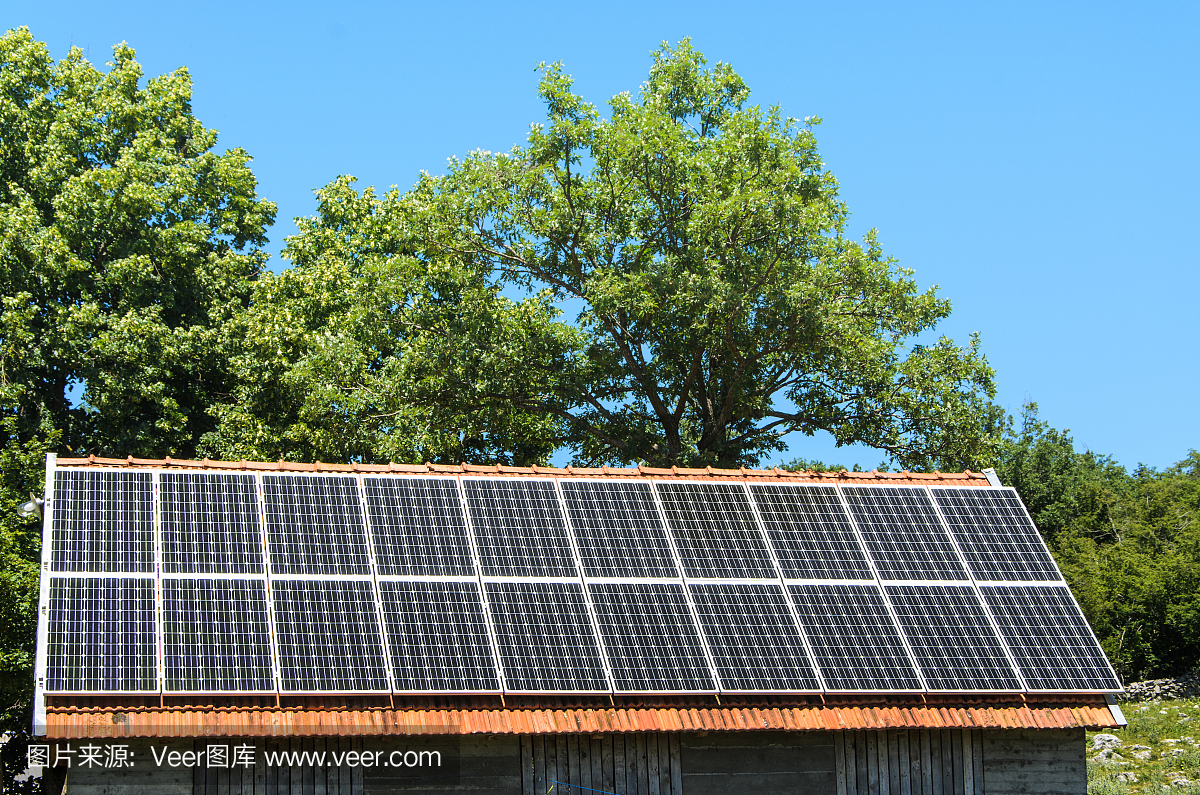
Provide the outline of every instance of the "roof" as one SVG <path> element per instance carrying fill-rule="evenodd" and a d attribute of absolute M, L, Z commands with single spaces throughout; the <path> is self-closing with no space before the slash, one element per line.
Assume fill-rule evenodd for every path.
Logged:
<path fill-rule="evenodd" d="M 408 697 L 337 696 L 225 697 L 206 702 L 199 696 L 47 696 L 46 731 L 47 738 L 335 736 L 339 735 L 510 734 L 682 731 L 842 731 L 899 729 L 1015 729 L 1118 728 L 1125 723 L 1100 694 L 995 694 L 958 696 L 909 694 L 829 696 L 676 696 L 599 698 L 550 696 L 470 696 Z M 983 472 L 795 472 L 779 469 L 704 469 L 637 467 L 566 468 L 423 464 L 349 464 L 122 458 L 57 458 L 57 467 L 333 473 L 375 473 L 582 478 L 732 479 L 782 482 L 916 485 L 991 486 Z"/>
<path fill-rule="evenodd" d="M 909 696 L 829 698 L 768 698 L 721 704 L 712 699 L 679 698 L 631 703 L 515 705 L 505 706 L 478 697 L 429 699 L 427 703 L 393 707 L 386 701 L 357 698 L 328 701 L 313 698 L 297 699 L 293 707 L 187 704 L 163 707 L 122 704 L 110 699 L 79 700 L 69 705 L 47 706 L 47 738 L 343 736 L 361 735 L 584 734 L 615 732 L 675 732 L 787 730 L 792 731 L 846 731 L 900 729 L 1019 729 L 1118 728 L 1124 725 L 1102 697 L 1073 695 L 1060 697 L 918 697 Z"/>
<path fill-rule="evenodd" d="M 298 472 L 329 472 L 512 476 L 579 477 L 594 478 L 598 477 L 723 478 L 745 478 L 828 483 L 863 481 L 885 482 L 893 485 L 951 483 L 957 486 L 990 486 L 985 474 L 968 470 L 958 473 L 883 472 L 876 470 L 864 472 L 794 472 L 778 468 L 766 469 L 679 468 L 658 468 L 641 465 L 629 468 L 603 466 L 596 468 L 487 465 L 462 464 L 453 465 L 431 464 L 337 464 L 321 462 L 303 463 L 280 460 L 276 462 L 196 460 L 134 458 L 106 458 L 92 455 L 84 458 L 59 457 L 56 462 L 58 467 L 103 467 L 202 470 L 223 470 Z"/>

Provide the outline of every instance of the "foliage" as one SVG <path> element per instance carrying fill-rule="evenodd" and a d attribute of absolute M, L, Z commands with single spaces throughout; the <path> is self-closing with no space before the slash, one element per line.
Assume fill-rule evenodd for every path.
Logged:
<path fill-rule="evenodd" d="M 185 69 L 142 82 L 142 71 L 129 47 L 118 45 L 107 73 L 94 68 L 75 47 L 58 63 L 24 28 L 0 36 L 0 278 L 4 305 L 0 314 L 0 366 L 4 383 L 15 387 L 3 407 L 4 416 L 15 416 L 17 437 L 26 442 L 44 426 L 62 431 L 61 444 L 74 451 L 126 455 L 192 454 L 199 436 L 213 424 L 205 409 L 226 386 L 222 363 L 214 357 L 216 326 L 244 301 L 265 257 L 257 250 L 274 215 L 274 205 L 257 199 L 246 152 L 237 149 L 215 154 L 216 131 L 205 129 L 191 113 L 191 79 Z M 72 389 L 82 390 L 80 401 L 72 400 Z"/>
<path fill-rule="evenodd" d="M 214 424 L 206 409 L 229 384 L 216 342 L 217 327 L 245 302 L 266 258 L 258 249 L 274 216 L 274 205 L 258 200 L 245 151 L 214 152 L 216 132 L 205 128 L 191 115 L 191 80 L 185 69 L 145 81 L 132 49 L 118 44 L 107 72 L 95 69 L 76 48 L 56 63 L 23 27 L 0 36 L 0 357 L 0 733 L 11 735 L 3 750 L 5 787 L 14 786 L 10 775 L 23 768 L 24 745 L 29 729 L 40 544 L 40 523 L 15 517 L 15 506 L 43 490 L 45 454 L 49 451 L 128 455 L 193 455 L 197 438 Z"/>
<path fill-rule="evenodd" d="M 1020 432 L 1009 436 L 997 471 L 1003 482 L 1016 487 L 1051 547 L 1089 620 L 1118 671 L 1129 681 L 1178 674 L 1200 665 L 1200 521 L 1200 454 L 1193 450 L 1185 460 L 1162 472 L 1140 466 L 1130 473 L 1106 456 L 1076 451 L 1068 431 L 1057 431 L 1038 421 L 1036 404 L 1027 405 Z"/>
<path fill-rule="evenodd" d="M 1098 732 L 1087 732 L 1088 765 L 1087 770 L 1089 795 L 1102 795 L 1126 793 L 1130 795 L 1148 795 L 1152 793 L 1195 792 L 1200 786 L 1200 747 L 1195 738 L 1197 720 L 1200 716 L 1200 699 L 1124 703 L 1121 709 L 1129 725 L 1123 729 L 1103 729 L 1103 733 L 1116 735 L 1122 744 L 1113 749 L 1117 758 L 1106 759 L 1092 747 L 1092 740 Z M 1191 781 L 1190 785 L 1176 782 Z"/>
<path fill-rule="evenodd" d="M 386 252 L 400 304 L 389 318 L 404 317 L 429 274 L 487 296 L 479 318 L 453 322 L 435 314 L 420 321 L 416 343 L 407 329 L 387 328 L 383 349 L 353 362 L 364 370 L 397 376 L 390 397 L 350 411 L 355 420 L 389 411 L 449 419 L 507 408 L 522 417 L 546 417 L 543 445 L 570 447 L 577 461 L 732 466 L 755 463 L 790 431 L 833 433 L 839 443 L 866 442 L 905 466 L 961 468 L 993 456 L 997 439 L 991 370 L 974 339 L 964 348 L 944 338 L 926 346 L 910 344 L 948 314 L 950 305 L 884 256 L 873 233 L 859 244 L 843 236 L 847 211 L 817 151 L 812 119 L 804 123 L 748 103 L 749 89 L 728 64 L 709 68 L 687 41 L 658 51 L 640 97 L 615 96 L 608 119 L 574 93 L 560 65 L 543 66 L 540 88 L 550 123 L 533 127 L 526 146 L 501 155 L 475 151 L 440 177 L 425 175 L 405 196 L 341 195 L 345 207 L 374 205 L 370 213 L 349 218 L 323 210 L 288 247 L 308 273 L 335 273 L 336 264 L 309 256 L 316 241 L 339 236 L 340 258 L 366 274 Z M 289 435 L 329 434 L 359 381 L 305 365 L 313 350 L 287 351 L 272 367 L 294 379 L 295 393 L 271 420 L 258 424 L 239 410 L 240 396 L 218 415 L 233 425 L 216 449 L 236 449 L 236 439 L 271 439 L 249 449 L 287 447 Z M 387 431 L 411 435 L 410 449 L 447 450 L 416 422 Z M 578 312 L 574 323 L 556 321 L 553 308 Z M 409 240 L 415 262 L 390 248 Z M 347 187 L 344 181 L 326 189 L 323 201 Z M 253 379 L 256 365 L 245 365 L 243 383 Z M 525 290 L 525 302 L 501 300 Z M 502 343 L 504 355 L 480 353 Z M 326 333 L 326 319 L 317 318 L 314 330 Z"/>
<path fill-rule="evenodd" d="M 847 470 L 846 466 L 835 464 L 828 464 L 819 460 L 811 459 L 797 458 L 787 463 L 778 465 L 780 469 L 797 472 L 803 472 L 807 471 L 816 472 L 838 472 Z M 850 471 L 862 471 L 861 467 L 856 463 Z"/>
<path fill-rule="evenodd" d="M 299 221 L 300 233 L 288 239 L 283 255 L 293 266 L 276 276 L 268 274 L 257 283 L 249 307 L 234 318 L 223 337 L 237 384 L 230 399 L 212 408 L 219 426 L 202 440 L 203 453 L 228 458 L 346 461 L 545 463 L 558 430 L 552 416 L 520 410 L 490 397 L 548 372 L 562 345 L 544 330 L 555 328 L 555 313 L 543 295 L 513 302 L 477 273 L 415 258 L 406 211 L 395 190 L 379 198 L 372 189 L 356 192 L 352 178 L 341 178 L 318 192 L 318 216 Z"/>

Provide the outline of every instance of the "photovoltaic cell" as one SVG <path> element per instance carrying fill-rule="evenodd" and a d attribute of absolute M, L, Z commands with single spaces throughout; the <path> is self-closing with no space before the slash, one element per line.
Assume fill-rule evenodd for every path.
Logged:
<path fill-rule="evenodd" d="M 969 579 L 927 493 L 923 489 L 904 487 L 847 486 L 842 488 L 848 504 L 880 576 L 883 580 L 965 580 Z"/>
<path fill-rule="evenodd" d="M 934 488 L 932 492 L 975 578 L 984 581 L 1061 581 L 1061 577 L 1040 535 L 1026 514 L 1014 489 L 975 488 L 959 489 Z"/>
<path fill-rule="evenodd" d="M 275 691 L 273 672 L 266 585 L 262 579 L 237 579 L 163 578 L 162 583 L 164 677 L 164 690 L 169 692 Z"/>
<path fill-rule="evenodd" d="M 257 484 L 254 476 L 243 474 L 161 473 L 159 483 L 160 522 L 163 572 L 177 573 L 260 573 L 264 571 Z"/>
<path fill-rule="evenodd" d="M 788 588 L 828 689 L 839 691 L 922 690 L 922 685 L 881 593 L 876 585 L 793 585 Z"/>
<path fill-rule="evenodd" d="M 630 584 L 590 584 L 589 588 L 617 692 L 693 691 L 712 691 L 716 689 L 698 633 L 681 584 L 634 583 Z"/>
<path fill-rule="evenodd" d="M 263 492 L 272 574 L 370 574 L 370 560 L 356 478 L 341 476 L 269 476 L 263 476 Z"/>
<path fill-rule="evenodd" d="M 554 484 L 552 480 L 482 479 L 464 479 L 463 484 L 484 576 L 578 577 L 578 573 Z"/>
<path fill-rule="evenodd" d="M 1006 586 L 980 588 L 985 600 L 1031 690 L 1066 691 L 1072 690 L 1119 691 L 1121 686 L 1086 622 L 1065 586 Z"/>
<path fill-rule="evenodd" d="M 980 691 L 1019 690 L 1023 687 L 1015 674 L 973 588 L 961 586 L 887 586 L 886 591 L 930 689 L 945 691 Z"/>
<path fill-rule="evenodd" d="M 703 632 L 713 656 L 723 691 L 820 691 L 820 684 L 812 669 L 804 643 L 788 605 L 781 586 L 748 584 L 691 584 L 690 588 Z"/>
<path fill-rule="evenodd" d="M 610 577 L 674 578 L 679 576 L 649 484 L 645 482 L 604 482 L 563 480 L 562 487 L 569 517 L 574 531 L 586 577 Z"/>
<path fill-rule="evenodd" d="M 112 578 L 52 577 L 49 584 L 47 664 L 45 691 L 50 692 L 158 692 L 157 673 L 155 582 L 153 578 L 132 577 Z"/>
<path fill-rule="evenodd" d="M 55 471 L 52 510 L 51 548 L 51 570 L 58 572 L 154 572 L 154 555 L 153 492 L 150 472 L 100 470 L 64 471 Z"/>
<path fill-rule="evenodd" d="M 379 586 L 396 690 L 442 692 L 465 691 L 499 691 L 500 685 L 477 582 L 410 582 L 380 581 Z"/>
<path fill-rule="evenodd" d="M 873 579 L 874 576 L 835 486 L 820 485 L 750 484 L 750 490 L 767 531 L 768 538 L 782 567 L 784 577 L 791 579 Z"/>
<path fill-rule="evenodd" d="M 289 580 L 272 580 L 272 590 L 281 690 L 295 692 L 345 691 L 352 692 L 387 691 L 390 687 L 371 582 L 362 580 L 311 581 Z"/>
<path fill-rule="evenodd" d="M 778 578 L 777 573 L 745 492 L 740 484 L 708 482 L 655 483 L 687 577 L 700 578 Z"/>
<path fill-rule="evenodd" d="M 384 575 L 475 575 L 468 535 L 456 481 L 450 478 L 371 477 L 363 479 L 378 573 Z"/>
<path fill-rule="evenodd" d="M 606 677 L 581 585 L 576 583 L 542 582 L 486 582 L 485 587 L 505 679 L 506 691 L 608 692 L 610 687 Z"/>

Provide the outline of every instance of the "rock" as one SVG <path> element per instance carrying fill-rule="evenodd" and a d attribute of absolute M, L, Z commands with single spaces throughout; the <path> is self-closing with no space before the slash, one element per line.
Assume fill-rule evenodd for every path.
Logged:
<path fill-rule="evenodd" d="M 1093 757 L 1094 761 L 1100 764 L 1122 764 L 1126 763 L 1126 759 L 1111 749 L 1102 750 Z"/>
<path fill-rule="evenodd" d="M 1149 750 L 1141 750 L 1139 751 L 1134 751 L 1132 755 L 1135 758 L 1139 760 L 1149 760 L 1153 752 Z"/>
<path fill-rule="evenodd" d="M 1127 748 L 1130 750 L 1150 750 L 1150 746 L 1140 745 L 1134 745 Z"/>
<path fill-rule="evenodd" d="M 1134 783 L 1138 781 L 1136 774 L 1131 771 L 1126 771 L 1116 775 L 1116 780 Z"/>
<path fill-rule="evenodd" d="M 1189 752 L 1185 749 L 1179 748 L 1175 748 L 1170 751 L 1170 755 L 1177 757 L 1185 755 Z"/>
<path fill-rule="evenodd" d="M 1103 749 L 1120 747 L 1123 744 L 1120 738 L 1112 734 L 1101 733 L 1093 736 L 1092 747 L 1095 749 Z"/>

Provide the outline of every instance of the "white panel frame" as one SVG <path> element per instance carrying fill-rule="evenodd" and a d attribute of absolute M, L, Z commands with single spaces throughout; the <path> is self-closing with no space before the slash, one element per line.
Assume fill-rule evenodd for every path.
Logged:
<path fill-rule="evenodd" d="M 161 693 L 165 697 L 176 697 L 192 695 L 221 696 L 279 695 L 278 662 L 270 581 L 265 510 L 263 498 L 261 473 L 241 470 L 212 472 L 204 471 L 189 473 L 174 469 L 156 468 L 152 470 L 155 492 L 156 567 L 159 582 L 157 587 L 158 609 L 158 637 Z M 255 580 L 263 582 L 267 604 L 267 621 L 270 645 L 270 659 L 275 687 L 269 690 L 241 690 L 233 691 L 211 690 L 169 690 L 166 685 L 165 654 L 165 625 L 163 618 L 162 579 L 226 579 Z M 161 521 L 161 477 L 167 474 L 203 474 L 220 475 L 239 474 L 252 476 L 255 486 L 255 498 L 260 535 L 260 546 L 263 567 L 261 572 L 164 572 Z"/>
<path fill-rule="evenodd" d="M 169 697 L 196 695 L 244 696 L 259 695 L 278 695 L 278 665 L 274 640 L 274 632 L 271 595 L 268 581 L 264 574 L 254 574 L 219 572 L 189 573 L 173 573 L 162 574 L 159 578 L 159 638 L 162 696 Z M 268 632 L 268 646 L 272 680 L 275 684 L 274 688 L 262 690 L 216 690 L 194 689 L 173 690 L 166 688 L 165 665 L 165 622 L 163 618 L 165 603 L 162 596 L 162 584 L 169 580 L 177 581 L 192 580 L 238 580 L 263 583 L 264 587 L 265 609 L 265 621 Z"/>
<path fill-rule="evenodd" d="M 45 736 L 47 732 L 46 719 L 46 681 L 48 657 L 48 629 L 49 584 L 51 557 L 50 547 L 51 537 L 51 518 L 55 502 L 54 485 L 54 474 L 58 468 L 56 454 L 50 453 L 46 455 L 42 513 L 41 561 L 39 565 L 39 592 L 38 621 L 36 638 L 34 690 L 32 731 L 35 736 Z"/>
<path fill-rule="evenodd" d="M 476 578 L 481 569 L 471 527 L 460 477 L 454 475 L 444 474 L 394 473 L 382 472 L 380 473 L 362 473 L 358 475 L 362 499 L 362 508 L 369 541 L 372 569 L 377 579 L 395 579 L 399 581 L 437 581 L 439 577 L 449 581 L 469 580 Z M 367 478 L 401 481 L 405 480 L 420 481 L 432 480 L 443 481 L 455 488 L 460 503 L 459 510 L 463 515 L 464 529 L 472 559 L 474 573 L 447 575 L 413 574 L 384 574 L 379 571 L 375 546 L 375 529 L 371 519 L 365 490 Z"/>

